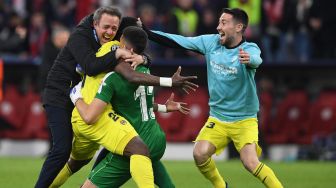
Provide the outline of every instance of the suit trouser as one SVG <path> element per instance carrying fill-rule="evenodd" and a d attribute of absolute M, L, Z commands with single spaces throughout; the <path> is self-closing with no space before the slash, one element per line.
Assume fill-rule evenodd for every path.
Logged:
<path fill-rule="evenodd" d="M 71 110 L 63 108 L 47 105 L 44 106 L 46 111 L 48 122 L 48 126 L 50 130 L 52 139 L 52 147 L 48 154 L 46 159 L 43 165 L 38 179 L 35 186 L 37 188 L 46 188 L 50 186 L 50 185 L 69 159 L 71 151 L 73 135 L 71 120 L 72 108 Z"/>

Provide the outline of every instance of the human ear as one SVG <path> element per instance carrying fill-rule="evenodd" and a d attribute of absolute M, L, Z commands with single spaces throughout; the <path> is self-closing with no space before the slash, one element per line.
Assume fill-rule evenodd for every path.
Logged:
<path fill-rule="evenodd" d="M 236 32 L 241 32 L 243 28 L 243 24 L 241 23 L 240 23 L 236 25 Z"/>

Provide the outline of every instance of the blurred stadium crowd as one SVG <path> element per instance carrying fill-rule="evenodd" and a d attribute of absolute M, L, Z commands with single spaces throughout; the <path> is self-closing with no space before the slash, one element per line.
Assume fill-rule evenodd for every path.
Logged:
<path fill-rule="evenodd" d="M 255 42 L 262 48 L 263 57 L 266 62 L 282 62 L 287 61 L 304 62 L 312 58 L 336 58 L 335 46 L 336 38 L 336 16 L 334 9 L 336 2 L 329 0 L 210 0 L 163 0 L 157 1 L 151 0 L 51 0 L 0 0 L 0 54 L 5 54 L 25 56 L 40 56 L 43 52 L 44 47 L 48 40 L 58 28 L 64 27 L 70 30 L 85 16 L 100 6 L 109 5 L 115 5 L 120 7 L 125 16 L 139 16 L 147 27 L 154 30 L 158 30 L 190 36 L 217 32 L 216 28 L 218 21 L 218 17 L 223 7 L 241 7 L 250 15 L 250 23 L 246 33 L 246 39 Z M 162 48 L 152 43 L 149 51 L 154 57 L 175 58 L 194 56 L 195 54 L 179 51 L 174 51 Z"/>

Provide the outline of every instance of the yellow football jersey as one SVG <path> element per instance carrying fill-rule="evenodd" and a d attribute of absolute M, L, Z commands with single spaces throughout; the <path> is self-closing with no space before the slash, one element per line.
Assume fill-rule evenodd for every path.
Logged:
<path fill-rule="evenodd" d="M 102 80 L 106 74 L 107 73 L 102 73 L 94 77 L 86 76 L 85 81 L 85 83 L 82 89 L 81 88 L 81 93 L 84 101 L 88 104 L 90 104 L 93 100 L 94 99 L 102 81 Z M 100 49 L 96 52 L 96 57 L 100 57 L 104 55 L 112 50 L 114 50 L 119 47 L 120 44 L 119 41 L 111 41 L 102 45 Z M 73 111 L 72 114 L 72 122 L 83 123 L 84 123 L 76 107 Z M 105 111 L 109 109 L 112 109 L 112 107 L 109 103 L 108 105 L 105 109 Z"/>

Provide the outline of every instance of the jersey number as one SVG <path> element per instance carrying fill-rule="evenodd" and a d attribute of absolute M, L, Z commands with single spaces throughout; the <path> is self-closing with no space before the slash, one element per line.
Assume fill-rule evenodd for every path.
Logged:
<path fill-rule="evenodd" d="M 146 87 L 144 86 L 139 86 L 135 92 L 135 99 L 136 101 L 138 97 L 140 99 L 140 103 L 142 118 L 143 121 L 148 121 L 150 116 L 151 119 L 154 119 L 155 117 L 155 115 L 153 111 L 153 108 L 148 109 L 147 106 L 147 95 L 152 95 L 153 93 L 153 86 L 147 86 L 147 94 L 146 91 Z"/>
<path fill-rule="evenodd" d="M 205 127 L 209 128 L 213 128 L 215 125 L 215 123 L 213 122 L 209 122 L 207 126 Z"/>

